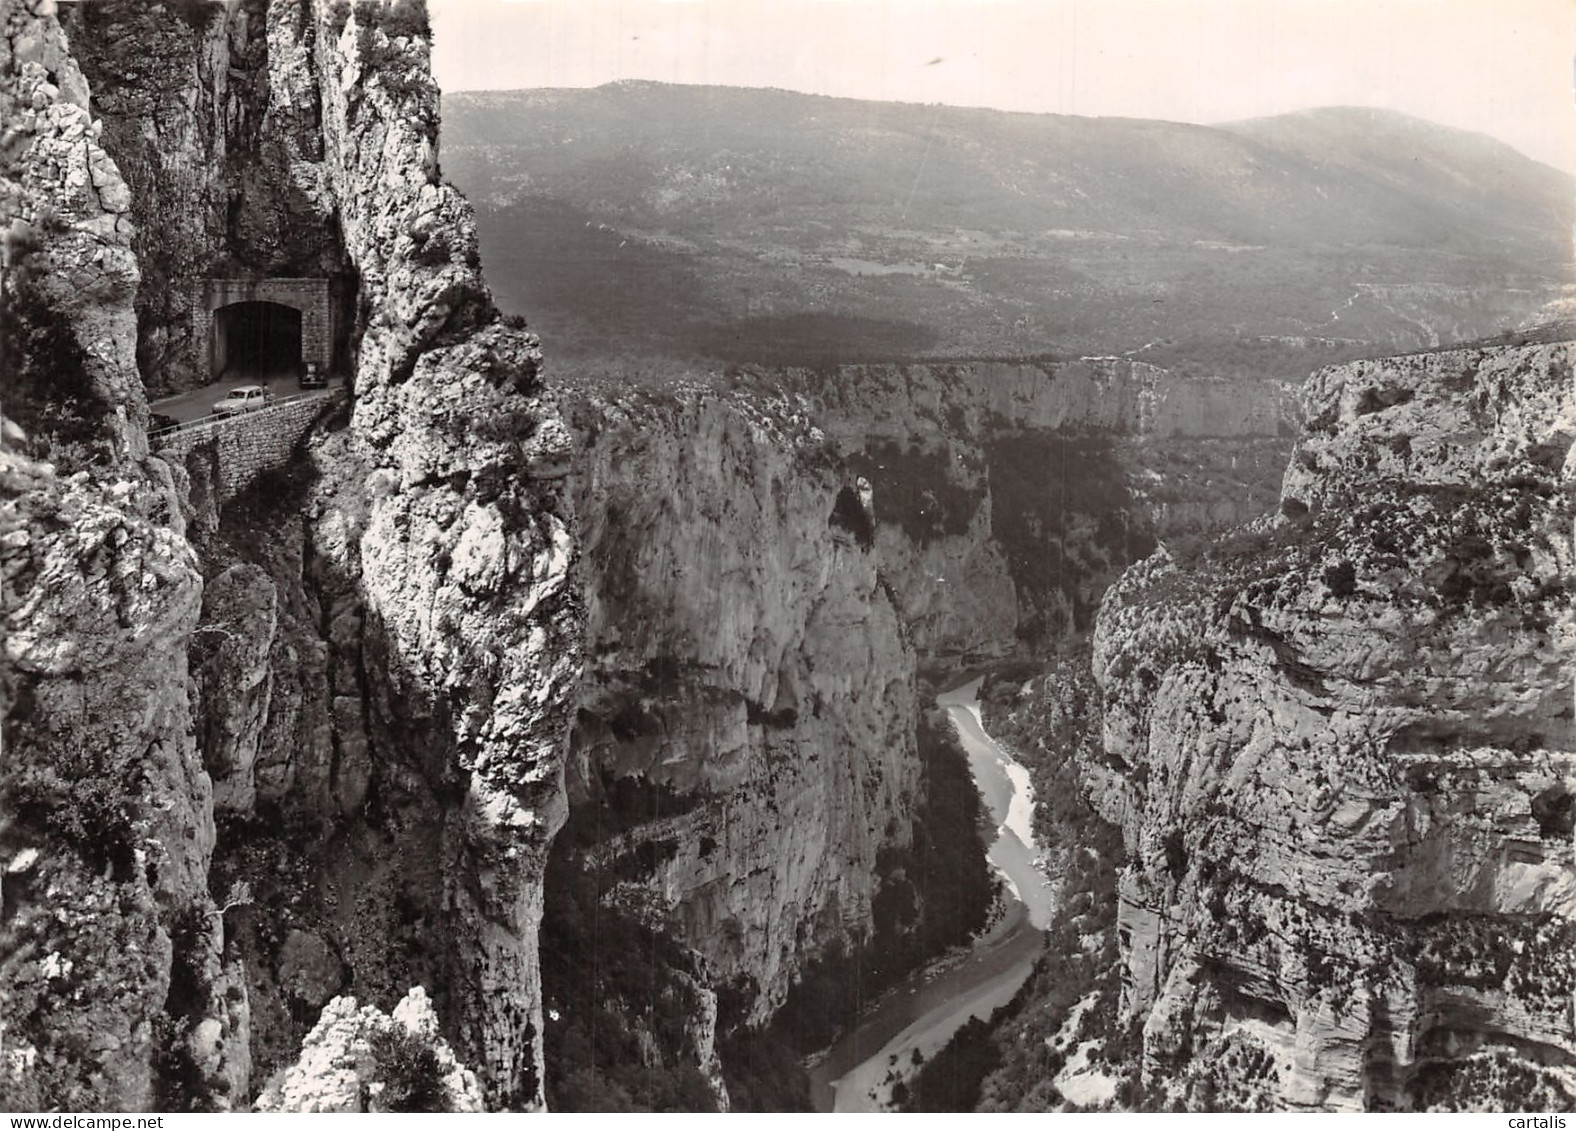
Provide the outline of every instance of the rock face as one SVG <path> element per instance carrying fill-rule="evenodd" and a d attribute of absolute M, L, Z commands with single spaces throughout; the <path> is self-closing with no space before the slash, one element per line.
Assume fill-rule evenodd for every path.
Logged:
<path fill-rule="evenodd" d="M 7 246 L 7 308 L 27 315 L 19 348 L 27 384 L 5 407 L 58 467 L 7 454 L 5 839 L 7 918 L 7 1042 L 32 1068 L 4 1082 L 32 1106 L 201 1108 L 240 1105 L 273 1067 L 291 1058 L 315 1008 L 345 988 L 387 1008 L 417 979 L 434 988 L 452 1039 L 495 1107 L 540 1104 L 541 1024 L 536 934 L 547 845 L 563 815 L 562 760 L 578 678 L 584 617 L 564 474 L 569 434 L 541 395 L 535 337 L 500 324 L 482 280 L 468 206 L 436 177 L 437 96 L 419 23 L 407 8 L 248 2 L 232 5 L 89 4 L 72 10 L 70 45 L 51 14 L 5 5 L 5 122 L 23 127 L 7 141 L 4 194 Z M 134 357 L 162 375 L 182 315 L 168 276 L 219 264 L 240 273 L 321 272 L 355 280 L 353 410 L 310 441 L 296 466 L 225 502 L 214 451 L 195 449 L 172 465 L 145 456 L 147 411 Z M 137 307 L 133 313 L 136 245 L 154 264 Z M 44 382 L 62 357 L 75 384 L 62 393 Z M 109 116 L 108 129 L 88 118 L 89 97 Z M 155 231 L 135 245 L 131 215 Z M 98 82 L 90 97 L 77 57 Z"/>
<path fill-rule="evenodd" d="M 568 432 L 540 395 L 536 339 L 500 325 L 480 274 L 470 210 L 459 194 L 436 179 L 437 89 L 430 78 L 427 41 L 359 23 L 355 13 L 335 37 L 331 10 L 301 24 L 297 44 L 311 64 L 287 73 L 315 78 L 315 88 L 286 85 L 293 106 L 320 98 L 325 173 L 368 317 L 360 338 L 354 404 L 345 447 L 330 456 L 337 501 L 365 500 L 356 515 L 326 508 L 311 537 L 327 571 L 355 578 L 360 608 L 334 607 L 335 617 L 359 616 L 363 706 L 374 762 L 396 775 L 442 767 L 448 783 L 433 789 L 443 821 L 441 883 L 429 929 L 446 939 L 445 982 L 459 1049 L 477 1067 L 493 1105 L 531 1104 L 539 1099 L 541 1019 L 535 931 L 541 915 L 541 877 L 549 841 L 562 819 L 562 754 L 580 665 L 584 613 L 570 575 L 575 549 L 561 476 L 569 451 Z M 269 20 L 291 21 L 294 6 L 275 4 Z"/>
<path fill-rule="evenodd" d="M 145 454 L 146 409 L 133 358 L 136 325 L 132 301 L 141 275 L 131 247 L 133 234 L 128 187 L 101 142 L 102 127 L 89 115 L 87 85 L 55 20 L 8 3 L 0 12 L 4 20 L 0 59 L 7 75 L 3 94 L 8 134 L 0 167 L 4 175 L 0 215 L 6 223 L 6 264 L 10 273 L 7 336 L 27 339 L 11 342 L 8 381 L 15 401 L 48 402 L 51 410 L 21 414 L 21 423 L 37 431 L 61 432 L 60 415 L 86 415 L 93 439 L 106 445 L 105 457 L 135 457 Z"/>
<path fill-rule="evenodd" d="M 0 999 L 5 1000 L 7 1061 L 0 1073 L 0 1105 L 10 1110 L 162 1106 L 163 1084 L 153 1065 L 165 1057 L 191 1064 L 217 1087 L 224 1075 L 222 1048 L 201 1065 L 190 1057 L 191 1025 L 202 1018 L 222 1046 L 226 1025 L 239 1014 L 224 1007 L 223 974 L 209 956 L 207 871 L 214 840 L 208 780 L 193 740 L 185 645 L 198 616 L 202 589 L 197 560 L 183 536 L 178 497 L 166 467 L 142 460 L 146 409 L 134 365 L 136 264 L 128 246 L 126 186 L 98 142 L 99 130 L 87 113 L 86 86 L 52 17 L 15 5 L 0 5 L 0 115 L 8 130 L 0 160 L 0 223 L 6 230 L 0 333 L 6 334 L 6 419 L 0 448 L 1 702 L 5 718 L 0 761 L 0 858 L 5 860 Z"/>
<path fill-rule="evenodd" d="M 48 1104 L 159 1106 L 153 1061 L 167 1043 L 165 1003 L 175 991 L 178 923 L 207 912 L 206 872 L 214 841 L 208 780 L 191 738 L 184 645 L 197 617 L 202 582 L 189 547 L 160 520 L 169 498 L 130 469 L 111 482 L 58 478 L 51 467 L 10 453 L 0 455 L 0 498 L 4 498 L 5 760 L 0 776 L 6 917 L 0 944 L 8 958 L 0 983 L 7 1006 L 7 1049 L 28 1056 L 27 1070 L 6 1081 L 9 1110 L 43 1110 Z"/>
<path fill-rule="evenodd" d="M 1576 1098 L 1576 1038 L 1569 1004 L 1576 981 L 1576 883 L 1571 844 L 1576 765 L 1570 673 L 1576 634 L 1572 605 L 1573 345 L 1445 351 L 1341 366 L 1317 373 L 1304 389 L 1307 430 L 1285 475 L 1280 515 L 1241 530 L 1192 563 L 1162 552 L 1127 573 L 1108 594 L 1095 635 L 1095 672 L 1105 692 L 1105 755 L 1115 772 L 1098 774 L 1097 804 L 1124 828 L 1131 863 L 1120 890 L 1127 1012 L 1144 1020 L 1144 1075 L 1158 1097 L 1188 1104 L 1300 1109 L 1567 1108 Z"/>
<path fill-rule="evenodd" d="M 869 937 L 879 852 L 908 843 L 916 780 L 914 658 L 872 540 L 869 515 L 843 468 L 831 459 L 802 402 L 683 389 L 578 398 L 570 411 L 583 451 L 573 482 L 585 545 L 590 652 L 567 776 L 572 813 L 600 813 L 598 834 L 581 843 L 585 869 L 620 876 L 604 898 L 637 912 L 695 956 L 701 981 L 728 990 L 743 1019 L 759 1023 L 778 1007 L 805 962 L 831 945 Z M 619 807 L 617 799 L 637 791 L 647 801 Z"/>

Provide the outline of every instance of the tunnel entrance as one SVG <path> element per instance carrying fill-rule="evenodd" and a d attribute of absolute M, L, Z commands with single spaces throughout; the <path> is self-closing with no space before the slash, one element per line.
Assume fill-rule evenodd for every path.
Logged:
<path fill-rule="evenodd" d="M 309 362 L 327 374 L 335 358 L 336 343 L 345 333 L 336 323 L 335 294 L 329 278 L 268 277 L 264 278 L 207 278 L 194 280 L 192 292 L 192 333 L 193 359 L 214 379 L 227 372 L 234 376 L 254 377 L 260 382 L 281 374 L 293 378 Z"/>
<path fill-rule="evenodd" d="M 214 313 L 212 372 L 219 375 L 265 379 L 276 376 L 294 376 L 302 368 L 302 312 L 291 307 L 268 301 L 243 301 L 219 308 Z"/>

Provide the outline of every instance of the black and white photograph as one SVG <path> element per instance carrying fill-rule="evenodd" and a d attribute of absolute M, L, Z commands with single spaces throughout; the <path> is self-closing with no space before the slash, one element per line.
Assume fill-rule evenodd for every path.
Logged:
<path fill-rule="evenodd" d="M 196 1129 L 193 1114 L 392 1113 L 1485 1113 L 1483 1127 L 1565 1129 L 1576 1085 L 1576 0 L 0 0 L 0 1108 L 13 1128 Z"/>

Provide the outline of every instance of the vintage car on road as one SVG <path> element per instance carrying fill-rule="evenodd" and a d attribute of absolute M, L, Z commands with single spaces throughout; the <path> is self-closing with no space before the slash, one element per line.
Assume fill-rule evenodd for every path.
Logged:
<path fill-rule="evenodd" d="M 261 408 L 270 402 L 272 398 L 267 389 L 259 385 L 249 385 L 235 388 L 223 399 L 213 404 L 210 411 L 212 415 L 226 416 Z"/>
<path fill-rule="evenodd" d="M 326 388 L 328 383 L 327 376 L 313 363 L 307 363 L 299 378 L 299 384 L 302 389 L 319 389 Z"/>

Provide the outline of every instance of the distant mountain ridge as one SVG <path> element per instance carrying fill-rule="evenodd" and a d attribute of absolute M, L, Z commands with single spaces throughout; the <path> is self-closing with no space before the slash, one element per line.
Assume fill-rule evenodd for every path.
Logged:
<path fill-rule="evenodd" d="M 1338 167 L 1418 192 L 1447 208 L 1452 198 L 1488 207 L 1499 200 L 1511 205 L 1513 214 L 1528 215 L 1546 235 L 1543 221 L 1570 213 L 1576 178 L 1527 156 L 1511 146 L 1485 134 L 1457 129 L 1402 113 L 1365 107 L 1329 107 L 1221 124 L 1217 128 L 1273 147 L 1324 168 Z M 1562 255 L 1569 252 L 1557 231 L 1552 233 Z"/>
<path fill-rule="evenodd" d="M 799 316 L 855 318 L 842 332 L 867 337 L 857 319 L 886 329 L 875 338 L 912 340 L 913 352 L 1128 351 L 1162 338 L 1173 350 L 1196 338 L 1303 335 L 1343 338 L 1366 347 L 1406 348 L 1495 333 L 1524 323 L 1569 280 L 1576 180 L 1488 138 L 1387 111 L 1337 107 L 1213 126 L 861 101 L 783 91 L 625 82 L 592 89 L 462 93 L 445 97 L 445 172 L 480 205 L 487 272 L 505 302 L 576 341 L 643 343 L 682 353 L 723 355 Z M 562 258 L 598 265 L 594 279 L 552 263 Z"/>
<path fill-rule="evenodd" d="M 1209 128 L 1269 139 L 1288 146 L 1296 136 L 1309 139 L 1320 133 L 1356 133 L 1370 150 L 1378 151 L 1377 142 L 1390 146 L 1400 141 L 1427 147 L 1454 148 L 1463 157 L 1474 153 L 1486 160 L 1515 162 L 1541 172 L 1556 187 L 1573 182 L 1570 174 L 1530 156 L 1510 144 L 1487 133 L 1451 126 L 1400 111 L 1361 105 L 1332 105 L 1263 116 L 1211 123 Z"/>

